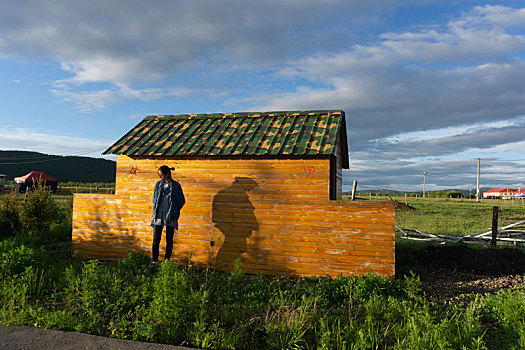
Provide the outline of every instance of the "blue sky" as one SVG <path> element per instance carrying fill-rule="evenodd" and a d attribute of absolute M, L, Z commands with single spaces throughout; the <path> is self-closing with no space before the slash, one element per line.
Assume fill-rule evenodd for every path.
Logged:
<path fill-rule="evenodd" d="M 97 156 L 147 115 L 220 112 L 319 109 L 344 109 L 347 115 L 351 165 L 343 174 L 346 191 L 354 179 L 358 180 L 361 188 L 388 188 L 403 191 L 422 190 L 423 172 L 427 171 L 427 189 L 456 188 L 475 188 L 477 158 L 482 158 L 481 185 L 489 187 L 525 187 L 525 6 L 522 1 L 343 1 L 335 0 L 199 1 L 77 1 L 57 2 L 0 0 L 0 150 L 31 150 L 45 153 Z"/>

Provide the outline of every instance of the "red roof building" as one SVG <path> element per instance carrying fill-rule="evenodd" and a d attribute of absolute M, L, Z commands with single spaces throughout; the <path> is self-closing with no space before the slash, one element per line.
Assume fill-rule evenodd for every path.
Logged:
<path fill-rule="evenodd" d="M 525 189 L 507 188 L 502 188 L 500 189 L 494 189 L 487 191 L 483 193 L 483 198 L 487 198 L 487 199 L 491 198 L 512 199 L 521 198 L 525 198 Z"/>

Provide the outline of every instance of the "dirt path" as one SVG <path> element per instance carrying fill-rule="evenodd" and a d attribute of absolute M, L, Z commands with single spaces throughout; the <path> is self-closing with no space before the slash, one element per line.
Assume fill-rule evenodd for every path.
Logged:
<path fill-rule="evenodd" d="M 8 326 L 0 325 L 0 350 L 47 350 L 51 349 L 55 350 L 92 350 L 97 349 L 104 350 L 108 349 L 113 350 L 190 350 L 190 348 L 169 345 L 130 341 L 91 335 L 75 332 L 68 332 L 21 326 Z"/>

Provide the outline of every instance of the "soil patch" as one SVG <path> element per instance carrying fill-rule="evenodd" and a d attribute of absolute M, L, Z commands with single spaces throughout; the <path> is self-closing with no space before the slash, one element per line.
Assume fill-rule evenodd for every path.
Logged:
<path fill-rule="evenodd" d="M 502 290 L 524 289 L 525 285 L 525 274 L 518 275 L 496 276 L 486 276 L 460 272 L 455 272 L 451 274 L 449 270 L 439 269 L 434 269 L 428 272 L 426 281 L 422 282 L 421 286 L 426 295 L 432 299 L 439 302 L 450 302 L 460 304 L 467 303 L 471 301 L 479 294 L 495 293 Z"/>
<path fill-rule="evenodd" d="M 395 207 L 395 209 L 406 211 L 414 211 L 417 209 L 411 206 L 406 204 L 405 204 L 396 200 L 391 199 Z"/>
<path fill-rule="evenodd" d="M 455 246 L 430 246 L 413 253 L 417 262 L 425 271 L 426 275 L 422 287 L 423 291 L 432 299 L 442 302 L 463 303 L 471 301 L 478 294 L 493 293 L 507 289 L 520 289 L 525 288 L 525 254 L 522 250 L 510 248 L 500 248 L 474 249 L 464 245 Z"/>
<path fill-rule="evenodd" d="M 456 246 L 430 246 L 415 252 L 415 256 L 419 264 L 427 270 L 438 269 L 489 276 L 503 276 L 519 274 L 525 274 L 525 254 L 522 250 L 510 248 L 498 248 L 474 249 L 464 245 L 458 245 Z"/>

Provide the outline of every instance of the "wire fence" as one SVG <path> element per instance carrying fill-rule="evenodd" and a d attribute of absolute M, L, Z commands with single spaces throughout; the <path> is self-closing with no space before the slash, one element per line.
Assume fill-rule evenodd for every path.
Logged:
<path fill-rule="evenodd" d="M 79 193 L 90 193 L 111 194 L 115 194 L 115 187 L 105 187 L 93 185 L 80 185 L 78 186 L 58 186 L 57 189 L 56 194 L 66 195 L 70 194 Z M 3 192 L 10 192 L 15 190 L 14 185 L 7 184 L 9 185 L 5 185 Z M 30 189 L 30 187 L 27 188 Z"/>

